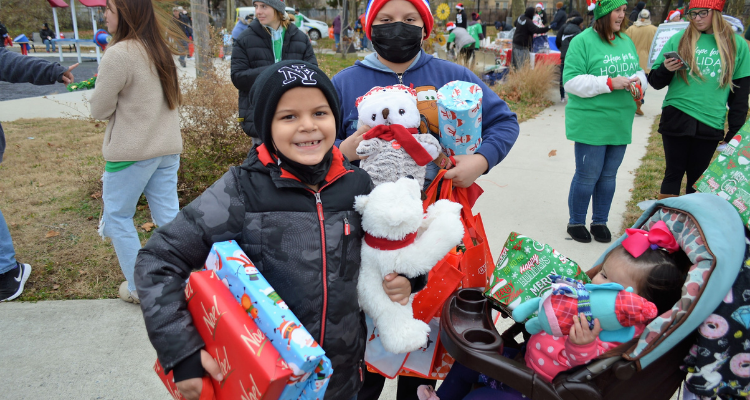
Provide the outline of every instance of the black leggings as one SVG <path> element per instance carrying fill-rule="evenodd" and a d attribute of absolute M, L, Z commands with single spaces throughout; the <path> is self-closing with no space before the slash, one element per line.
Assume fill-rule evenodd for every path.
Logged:
<path fill-rule="evenodd" d="M 720 140 L 713 140 L 697 139 L 693 137 L 685 136 L 676 136 L 662 135 L 663 145 L 665 154 L 666 166 L 665 175 L 661 187 L 661 194 L 679 195 L 681 183 L 684 175 L 687 174 L 687 180 L 686 193 L 692 193 L 696 191 L 692 186 L 700 177 L 709 165 Z"/>
<path fill-rule="evenodd" d="M 396 400 L 418 400 L 417 393 L 417 388 L 421 385 L 428 385 L 435 386 L 437 380 L 432 380 L 421 378 L 401 376 L 398 379 Z M 379 374 L 365 371 L 365 378 L 363 386 L 359 392 L 357 398 L 359 400 L 377 400 L 382 392 L 386 377 Z"/>
<path fill-rule="evenodd" d="M 561 61 L 560 68 L 559 87 L 561 99 L 565 98 L 565 92 L 563 82 L 563 81 L 564 61 Z"/>

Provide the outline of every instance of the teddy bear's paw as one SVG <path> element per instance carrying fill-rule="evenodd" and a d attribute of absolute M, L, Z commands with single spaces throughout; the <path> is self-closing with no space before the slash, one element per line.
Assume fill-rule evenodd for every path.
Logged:
<path fill-rule="evenodd" d="M 406 353 L 417 350 L 426 345 L 430 331 L 429 326 L 420 320 L 413 319 L 408 321 L 404 321 L 398 324 L 398 329 L 388 334 L 381 330 L 380 331 L 381 342 L 386 351 L 396 354 Z"/>
<path fill-rule="evenodd" d="M 435 213 L 441 215 L 460 215 L 462 208 L 461 204 L 445 199 L 441 199 L 443 200 L 439 200 L 432 205 L 427 210 L 428 214 Z"/>

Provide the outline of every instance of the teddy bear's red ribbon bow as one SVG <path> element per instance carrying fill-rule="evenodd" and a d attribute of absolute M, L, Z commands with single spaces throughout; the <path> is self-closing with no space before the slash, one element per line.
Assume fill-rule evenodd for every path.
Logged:
<path fill-rule="evenodd" d="M 654 249 L 663 248 L 672 254 L 680 248 L 671 232 L 667 226 L 663 221 L 658 221 L 651 227 L 650 231 L 646 231 L 639 229 L 630 228 L 626 230 L 628 237 L 623 240 L 622 245 L 632 256 L 636 258 L 643 254 L 649 247 Z"/>

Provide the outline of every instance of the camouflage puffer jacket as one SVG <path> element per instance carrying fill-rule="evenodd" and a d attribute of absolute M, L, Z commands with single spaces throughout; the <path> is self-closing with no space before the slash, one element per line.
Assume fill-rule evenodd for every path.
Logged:
<path fill-rule="evenodd" d="M 214 242 L 235 240 L 326 352 L 335 370 L 325 396 L 330 399 L 349 399 L 358 392 L 362 383 L 366 329 L 363 316 L 359 309 L 356 288 L 359 274 L 362 231 L 360 215 L 353 209 L 354 196 L 370 193 L 372 183 L 369 176 L 362 170 L 349 164 L 335 147 L 332 167 L 317 194 L 276 164 L 262 144 L 252 150 L 242 166 L 234 167 L 199 197 L 183 209 L 172 222 L 158 229 L 138 255 L 135 271 L 135 279 L 149 337 L 164 368 L 168 371 L 203 347 L 204 343 L 195 328 L 183 296 L 184 283 L 191 271 L 201 268 Z"/>

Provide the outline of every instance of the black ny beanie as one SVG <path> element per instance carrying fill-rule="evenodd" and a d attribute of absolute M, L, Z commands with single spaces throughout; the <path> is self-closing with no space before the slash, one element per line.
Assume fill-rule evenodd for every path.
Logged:
<path fill-rule="evenodd" d="M 254 123 L 260 138 L 270 152 L 275 153 L 271 132 L 272 121 L 280 99 L 285 92 L 296 87 L 316 87 L 322 91 L 327 100 L 335 118 L 337 132 L 340 127 L 340 117 L 339 102 L 336 90 L 327 75 L 316 66 L 310 63 L 299 60 L 286 60 L 269 66 L 257 78 L 252 88 L 252 102 L 254 106 Z"/>

